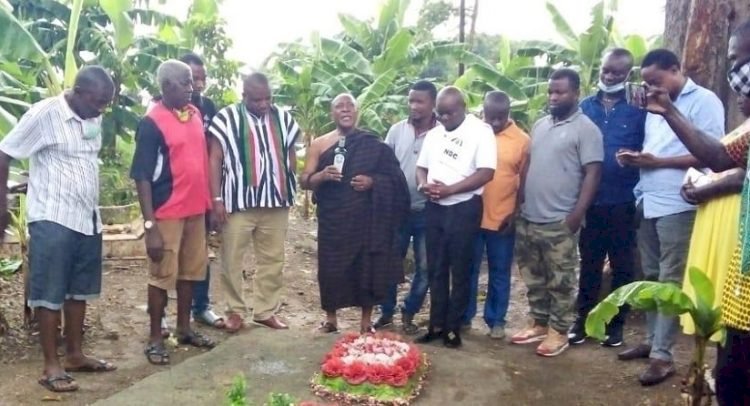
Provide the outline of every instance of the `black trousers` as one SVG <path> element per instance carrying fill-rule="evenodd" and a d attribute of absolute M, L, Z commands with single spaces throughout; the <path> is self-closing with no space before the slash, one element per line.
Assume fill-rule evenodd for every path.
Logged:
<path fill-rule="evenodd" d="M 478 233 L 482 214 L 482 202 L 480 196 L 475 196 L 468 201 L 448 206 L 439 205 L 431 202 L 426 204 L 426 235 L 427 267 L 429 280 L 431 304 L 430 313 L 430 328 L 440 330 L 458 331 L 469 303 L 471 266 L 475 239 Z"/>
<path fill-rule="evenodd" d="M 725 346 L 719 346 L 716 369 L 716 396 L 720 406 L 745 406 L 750 405 L 750 332 L 727 328 Z"/>
<path fill-rule="evenodd" d="M 579 322 L 583 323 L 586 317 L 599 301 L 602 279 L 602 274 L 605 258 L 609 257 L 613 276 L 611 289 L 614 290 L 633 281 L 635 266 L 636 232 L 636 208 L 634 202 L 619 205 L 593 206 L 588 210 L 586 217 L 586 223 L 580 234 L 579 247 L 581 260 L 578 298 L 577 302 Z M 628 310 L 627 306 L 623 306 L 608 327 L 608 331 L 621 331 Z"/>

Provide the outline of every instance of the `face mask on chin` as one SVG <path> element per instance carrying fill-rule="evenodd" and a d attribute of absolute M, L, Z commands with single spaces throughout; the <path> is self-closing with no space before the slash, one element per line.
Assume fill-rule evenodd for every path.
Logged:
<path fill-rule="evenodd" d="M 599 90 L 606 94 L 612 94 L 620 92 L 624 90 L 625 88 L 625 82 L 621 82 L 613 85 L 607 85 L 600 80 L 599 81 L 597 85 Z"/>
<path fill-rule="evenodd" d="M 101 133 L 101 120 L 97 118 L 91 119 L 83 120 L 82 124 L 83 134 L 83 139 L 89 140 L 97 138 Z"/>

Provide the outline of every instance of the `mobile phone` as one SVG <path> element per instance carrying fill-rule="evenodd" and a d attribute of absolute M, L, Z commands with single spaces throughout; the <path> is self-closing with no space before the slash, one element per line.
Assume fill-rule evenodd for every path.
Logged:
<path fill-rule="evenodd" d="M 627 83 L 625 88 L 626 92 L 625 94 L 627 102 L 632 105 L 641 108 L 645 108 L 647 103 L 646 96 L 647 93 L 646 88 L 643 84 L 635 83 Z"/>

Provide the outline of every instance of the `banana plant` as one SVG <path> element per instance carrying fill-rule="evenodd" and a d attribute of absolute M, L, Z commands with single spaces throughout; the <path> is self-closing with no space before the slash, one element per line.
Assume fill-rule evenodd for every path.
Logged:
<path fill-rule="evenodd" d="M 652 311 L 669 316 L 688 314 L 694 323 L 695 329 L 693 354 L 687 377 L 683 383 L 683 398 L 686 406 L 701 406 L 706 399 L 710 403 L 710 389 L 705 379 L 706 372 L 705 357 L 707 344 L 713 338 L 723 341 L 725 330 L 721 323 L 721 307 L 716 302 L 714 285 L 702 270 L 692 266 L 688 271 L 688 276 L 695 293 L 695 299 L 691 299 L 677 284 L 646 281 L 634 282 L 619 288 L 614 291 L 595 307 L 589 314 L 585 323 L 586 334 L 600 340 L 604 340 L 606 326 L 619 311 L 620 307 L 626 304 L 637 310 Z"/>

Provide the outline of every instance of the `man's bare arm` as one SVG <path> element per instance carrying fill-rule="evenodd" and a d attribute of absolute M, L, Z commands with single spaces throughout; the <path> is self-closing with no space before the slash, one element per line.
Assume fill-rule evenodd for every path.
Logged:
<path fill-rule="evenodd" d="M 417 185 L 427 185 L 428 171 L 426 168 L 421 167 L 417 167 L 416 170 L 416 175 Z"/>
<path fill-rule="evenodd" d="M 141 209 L 144 221 L 150 221 L 155 222 L 155 218 L 153 206 L 151 182 L 147 181 L 136 181 L 136 188 Z"/>
<path fill-rule="evenodd" d="M 451 195 L 461 193 L 473 191 L 483 186 L 491 180 L 494 175 L 494 169 L 486 168 L 480 168 L 475 172 L 461 181 L 449 186 L 450 193 Z"/>
<path fill-rule="evenodd" d="M 300 177 L 300 186 L 306 190 L 315 190 L 322 183 L 322 179 L 318 179 L 314 177 L 319 159 L 319 143 L 314 140 L 310 145 L 307 150 L 304 169 Z"/>
<path fill-rule="evenodd" d="M 581 223 L 585 217 L 586 212 L 595 199 L 601 177 L 601 162 L 588 163 L 583 167 L 584 171 L 584 176 L 578 200 L 573 210 L 569 216 L 569 224 L 572 218 L 574 222 L 573 226 L 577 229 L 580 227 Z"/>
<path fill-rule="evenodd" d="M 209 140 L 209 182 L 212 199 L 221 196 L 221 190 L 220 192 L 223 170 L 223 158 L 224 160 L 223 151 L 220 143 L 216 138 L 212 137 Z"/>
<path fill-rule="evenodd" d="M 707 135 L 697 128 L 675 107 L 672 106 L 666 110 L 663 116 L 674 132 L 692 154 L 701 162 L 707 165 L 711 169 L 716 172 L 721 172 L 736 167 L 737 165 L 727 152 L 724 145 L 718 140 Z"/>

